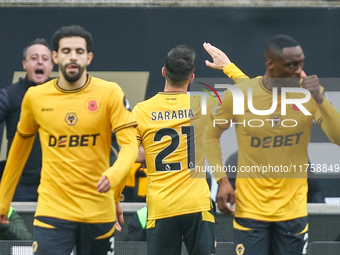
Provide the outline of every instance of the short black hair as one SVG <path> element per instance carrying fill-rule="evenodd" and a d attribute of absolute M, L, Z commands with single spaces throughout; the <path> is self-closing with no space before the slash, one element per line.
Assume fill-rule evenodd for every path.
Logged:
<path fill-rule="evenodd" d="M 34 45 L 39 44 L 37 45 L 42 45 L 46 46 L 50 51 L 51 49 L 46 40 L 42 38 L 37 38 L 33 40 L 28 46 L 24 48 L 23 53 L 23 60 L 26 60 L 27 54 L 27 52 L 28 48 Z"/>
<path fill-rule="evenodd" d="M 196 53 L 192 47 L 185 45 L 178 45 L 178 46 L 170 50 L 170 52 L 166 55 L 164 63 L 165 71 L 166 76 L 175 82 L 179 82 L 190 78 L 191 74 L 194 72 L 195 66 Z"/>
<path fill-rule="evenodd" d="M 283 49 L 283 48 L 290 47 L 294 47 L 299 46 L 299 43 L 293 38 L 287 35 L 280 34 L 271 38 L 267 43 L 265 47 L 265 57 L 268 58 L 272 58 L 273 56 L 274 55 L 281 54 Z"/>
<path fill-rule="evenodd" d="M 87 52 L 92 52 L 93 40 L 91 33 L 87 31 L 82 27 L 78 25 L 71 25 L 69 26 L 64 26 L 54 33 L 52 37 L 52 42 L 53 50 L 57 52 L 59 48 L 59 41 L 63 38 L 76 36 L 84 38 L 86 41 Z"/>

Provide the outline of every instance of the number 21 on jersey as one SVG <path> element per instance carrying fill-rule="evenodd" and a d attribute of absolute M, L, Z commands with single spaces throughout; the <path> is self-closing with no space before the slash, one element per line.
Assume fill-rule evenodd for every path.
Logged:
<path fill-rule="evenodd" d="M 155 171 L 180 171 L 184 169 L 194 169 L 196 164 L 195 135 L 195 126 L 182 126 L 180 129 L 181 135 L 177 130 L 173 128 L 163 128 L 158 130 L 154 135 L 153 142 L 160 142 L 164 137 L 169 136 L 171 140 L 169 145 L 164 148 L 156 155 L 155 160 Z M 182 155 L 174 162 L 166 162 L 166 158 L 172 154 L 178 149 L 186 146 L 186 154 L 182 156 Z M 187 165 L 183 168 L 181 161 L 177 161 L 183 158 L 187 158 Z M 182 134 L 186 137 L 181 140 Z"/>

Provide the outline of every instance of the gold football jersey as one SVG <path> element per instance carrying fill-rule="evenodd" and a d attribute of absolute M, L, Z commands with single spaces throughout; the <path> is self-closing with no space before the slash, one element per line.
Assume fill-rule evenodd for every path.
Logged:
<path fill-rule="evenodd" d="M 273 103 L 273 92 L 265 88 L 262 82 L 262 77 L 257 77 L 235 86 L 242 90 L 244 97 L 244 114 L 233 114 L 233 103 L 235 99 L 229 89 L 225 91 L 221 107 L 211 114 L 205 131 L 204 142 L 206 152 L 210 165 L 222 165 L 220 148 L 218 145 L 219 139 L 223 131 L 231 126 L 235 126 L 238 143 L 238 164 L 236 183 L 236 217 L 247 218 L 265 221 L 279 221 L 302 217 L 307 215 L 307 169 L 308 160 L 307 149 L 311 134 L 313 119 L 318 123 L 329 137 L 339 142 L 340 138 L 339 131 L 332 130 L 331 125 L 340 122 L 340 115 L 325 97 L 322 105 L 318 105 L 313 98 L 303 105 L 312 115 L 305 115 L 296 104 L 287 104 L 285 116 L 281 111 L 281 95 L 278 94 L 276 109 L 273 113 L 264 115 L 254 114 L 248 105 L 248 89 L 252 88 L 252 106 L 258 110 L 269 110 Z M 287 98 L 305 98 L 304 93 L 287 93 Z M 220 141 L 227 144 L 227 141 Z"/>
<path fill-rule="evenodd" d="M 204 125 L 207 116 L 201 116 L 201 98 L 198 96 L 190 96 L 184 93 L 164 93 L 162 92 L 147 100 L 138 104 L 134 107 L 133 112 L 137 120 L 138 139 L 142 142 L 144 148 L 147 168 L 147 193 L 148 219 L 150 220 L 209 210 L 211 205 L 209 188 L 204 174 L 195 172 L 196 166 L 203 166 L 205 158 L 202 143 L 202 137 Z"/>
<path fill-rule="evenodd" d="M 67 91 L 60 89 L 57 85 L 58 79 L 52 80 L 43 85 L 32 87 L 28 90 L 23 100 L 21 116 L 18 125 L 18 133 L 23 136 L 32 136 L 38 132 L 40 137 L 43 157 L 40 185 L 38 189 L 39 196 L 35 216 L 45 216 L 58 218 L 71 221 L 97 223 L 116 221 L 114 198 L 112 189 L 105 193 L 99 193 L 96 189 L 96 185 L 103 173 L 109 169 L 110 165 L 109 160 L 112 131 L 118 132 L 127 127 L 135 126 L 136 122 L 132 114 L 128 109 L 128 103 L 121 88 L 117 84 L 89 76 L 86 84 L 77 90 Z"/>

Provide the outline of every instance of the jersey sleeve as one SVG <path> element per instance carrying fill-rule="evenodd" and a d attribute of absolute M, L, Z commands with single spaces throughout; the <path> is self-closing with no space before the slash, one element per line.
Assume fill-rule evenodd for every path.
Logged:
<path fill-rule="evenodd" d="M 125 187 L 128 176 L 127 174 L 123 179 L 114 189 L 114 198 L 115 204 L 119 203 L 121 198 L 122 193 Z"/>
<path fill-rule="evenodd" d="M 227 90 L 223 98 L 222 105 L 215 110 L 215 109 L 211 112 L 208 118 L 207 123 L 205 127 L 203 141 L 204 149 L 210 166 L 214 166 L 218 169 L 223 169 L 222 155 L 221 150 L 220 142 L 220 138 L 225 129 L 229 129 L 230 121 L 233 117 L 232 112 L 232 94 Z M 228 176 L 222 171 L 214 171 L 215 179 L 220 180 L 218 179 Z"/>
<path fill-rule="evenodd" d="M 17 185 L 33 144 L 36 133 L 38 129 L 38 126 L 33 117 L 32 110 L 29 98 L 29 93 L 28 91 L 23 100 L 21 114 L 17 130 L 18 130 L 14 137 L 9 153 L 3 175 L 1 180 L 0 193 L 0 199 L 1 203 L 0 208 L 0 214 L 7 214 L 12 199 Z"/>
<path fill-rule="evenodd" d="M 114 132 L 116 132 L 124 128 L 137 125 L 137 123 L 131 111 L 129 102 L 121 88 L 117 85 L 117 86 L 115 90 L 112 95 L 112 98 L 114 98 L 111 103 L 111 106 L 109 110 L 111 115 L 111 124 Z"/>
<path fill-rule="evenodd" d="M 246 80 L 249 80 L 249 77 L 233 63 L 229 63 L 231 64 L 226 65 L 223 70 L 224 74 L 226 74 L 229 78 L 233 79 L 235 83 L 240 83 Z"/>
<path fill-rule="evenodd" d="M 103 173 L 103 175 L 107 176 L 110 182 L 110 186 L 115 189 L 123 180 L 126 176 L 130 170 L 136 159 L 138 155 L 138 146 L 135 129 L 134 127 L 127 127 L 119 130 L 116 134 L 117 142 L 121 149 L 120 150 L 117 159 L 112 166 Z M 119 190 L 122 188 L 118 188 Z"/>
<path fill-rule="evenodd" d="M 30 88 L 26 93 L 23 99 L 21 113 L 17 128 L 18 133 L 22 136 L 31 136 L 36 134 L 38 130 L 38 125 L 33 116 L 32 101 L 31 103 L 30 96 Z"/>
<path fill-rule="evenodd" d="M 27 159 L 30 153 L 35 137 L 36 136 L 32 136 L 24 137 L 16 133 L 13 140 L 9 153 L 3 175 L 1 180 L 0 191 L 0 214 L 7 215 L 9 210 L 10 204 L 14 195 L 15 190 Z"/>
<path fill-rule="evenodd" d="M 334 106 L 325 98 L 324 98 L 323 102 L 317 107 L 315 115 L 315 121 L 320 125 L 322 129 L 330 140 L 334 143 L 340 145 L 340 114 Z"/>
<path fill-rule="evenodd" d="M 139 112 L 140 108 L 138 104 L 133 108 L 133 111 L 132 111 L 136 119 L 138 120 Z M 139 143 L 139 145 L 142 141 L 141 134 L 138 124 L 136 127 L 136 133 L 137 139 Z"/>

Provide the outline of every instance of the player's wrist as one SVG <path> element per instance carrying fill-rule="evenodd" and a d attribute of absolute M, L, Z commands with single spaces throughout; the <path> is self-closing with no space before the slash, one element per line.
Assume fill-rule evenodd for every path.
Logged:
<path fill-rule="evenodd" d="M 225 66 L 224 64 L 222 69 L 221 69 L 225 75 L 226 74 L 229 78 L 229 75 L 228 74 L 233 71 L 236 69 L 234 68 L 237 68 L 235 64 L 232 62 L 228 62 L 230 63 L 226 63 Z"/>
<path fill-rule="evenodd" d="M 228 177 L 227 176 L 222 178 L 221 178 L 217 180 L 218 185 L 220 185 L 230 183 Z"/>
<path fill-rule="evenodd" d="M 324 100 L 324 95 L 320 93 L 320 95 L 319 95 L 314 98 L 318 105 L 319 104 L 320 106 L 320 103 L 321 105 Z"/>

